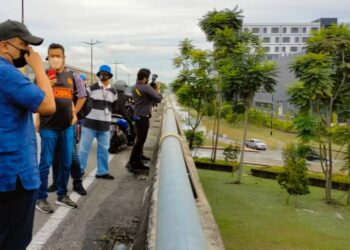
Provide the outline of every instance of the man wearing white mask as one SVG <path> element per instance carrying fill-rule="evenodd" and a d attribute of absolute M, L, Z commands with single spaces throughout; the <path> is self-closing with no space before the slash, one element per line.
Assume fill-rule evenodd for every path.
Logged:
<path fill-rule="evenodd" d="M 56 179 L 57 191 L 58 199 L 57 197 L 56 204 L 72 208 L 77 208 L 77 204 L 71 200 L 67 194 L 67 185 L 70 173 L 72 158 L 74 138 L 74 130 L 72 125 L 77 121 L 73 99 L 73 85 L 75 81 L 74 77 L 74 73 L 65 69 L 65 55 L 64 47 L 59 44 L 51 44 L 48 49 L 48 59 L 50 67 L 47 71 L 52 87 L 55 99 L 56 107 L 56 113 L 49 116 L 40 115 L 40 123 L 38 124 L 41 141 L 41 153 L 39 167 L 40 177 L 41 183 L 38 194 L 38 200 L 36 206 L 38 210 L 44 213 L 54 213 L 53 209 L 47 200 L 48 178 L 50 168 L 53 162 L 54 153 L 57 153 L 59 163 L 59 167 Z"/>

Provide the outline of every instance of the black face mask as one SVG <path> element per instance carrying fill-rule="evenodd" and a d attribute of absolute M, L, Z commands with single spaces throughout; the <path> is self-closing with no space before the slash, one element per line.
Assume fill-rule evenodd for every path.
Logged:
<path fill-rule="evenodd" d="M 100 75 L 99 77 L 102 82 L 105 81 L 109 80 L 111 78 L 109 76 L 105 75 Z"/>
<path fill-rule="evenodd" d="M 20 51 L 20 56 L 18 58 L 14 58 L 11 54 L 8 53 L 8 54 L 12 59 L 12 61 L 15 67 L 18 68 L 25 67 L 23 66 L 27 65 L 27 63 L 25 59 L 25 55 L 30 53 L 27 50 L 23 49 L 21 49 L 17 47 L 10 43 L 7 43 L 10 45 Z"/>

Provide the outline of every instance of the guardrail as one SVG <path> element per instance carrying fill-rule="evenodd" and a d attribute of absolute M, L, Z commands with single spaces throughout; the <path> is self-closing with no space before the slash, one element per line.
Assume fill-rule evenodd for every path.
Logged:
<path fill-rule="evenodd" d="M 191 185 L 186 167 L 181 140 L 178 134 L 178 130 L 176 122 L 175 112 L 173 108 L 167 107 L 164 113 L 165 117 L 163 123 L 162 137 L 160 141 L 161 147 L 159 177 L 159 188 L 157 210 L 156 248 L 156 250 L 204 250 L 208 249 L 208 243 L 202 228 L 200 220 L 192 190 Z"/>

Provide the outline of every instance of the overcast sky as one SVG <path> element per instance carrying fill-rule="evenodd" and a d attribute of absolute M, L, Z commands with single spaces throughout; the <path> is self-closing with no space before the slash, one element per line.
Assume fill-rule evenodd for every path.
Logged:
<path fill-rule="evenodd" d="M 242 0 L 238 1 L 226 0 L 55 0 L 25 0 L 25 23 L 33 34 L 44 37 L 45 41 L 37 50 L 45 57 L 48 45 L 53 42 L 60 43 L 66 47 L 67 63 L 90 71 L 90 46 L 83 44 L 82 41 L 89 42 L 93 39 L 103 42 L 94 47 L 94 73 L 100 64 L 109 64 L 115 70 L 114 62 L 122 62 L 118 66 L 118 79 L 128 80 L 128 73 L 131 85 L 134 81 L 137 70 L 142 67 L 147 67 L 159 75 L 159 80 L 167 83 L 172 81 L 176 75 L 176 70 L 172 65 L 172 60 L 178 52 L 178 43 L 185 38 L 191 39 L 198 48 L 209 49 L 210 45 L 206 40 L 204 35 L 198 27 L 198 21 L 209 11 L 216 9 L 232 8 L 236 5 L 243 10 L 244 22 L 248 23 L 257 22 L 308 22 L 321 17 L 338 17 L 338 22 L 350 22 L 350 0 L 335 0 L 331 1 L 317 0 L 296 0 L 290 1 L 284 0 Z M 0 22 L 10 19 L 21 21 L 21 0 L 0 0 Z"/>

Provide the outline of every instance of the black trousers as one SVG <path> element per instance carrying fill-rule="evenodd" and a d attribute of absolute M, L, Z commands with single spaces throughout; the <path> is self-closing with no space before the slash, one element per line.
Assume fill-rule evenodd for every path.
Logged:
<path fill-rule="evenodd" d="M 32 238 L 32 232 L 34 216 L 35 206 L 37 198 L 37 190 L 25 190 L 22 185 L 20 180 L 17 180 L 17 185 L 16 190 L 8 192 L 0 192 L 0 250 L 25 250 L 27 246 L 30 242 Z"/>
<path fill-rule="evenodd" d="M 129 162 L 133 164 L 140 164 L 142 163 L 141 158 L 142 160 L 143 148 L 144 144 L 147 138 L 149 127 L 149 117 L 140 117 L 139 119 L 135 121 L 136 131 L 136 143 L 135 143 L 131 154 Z"/>

